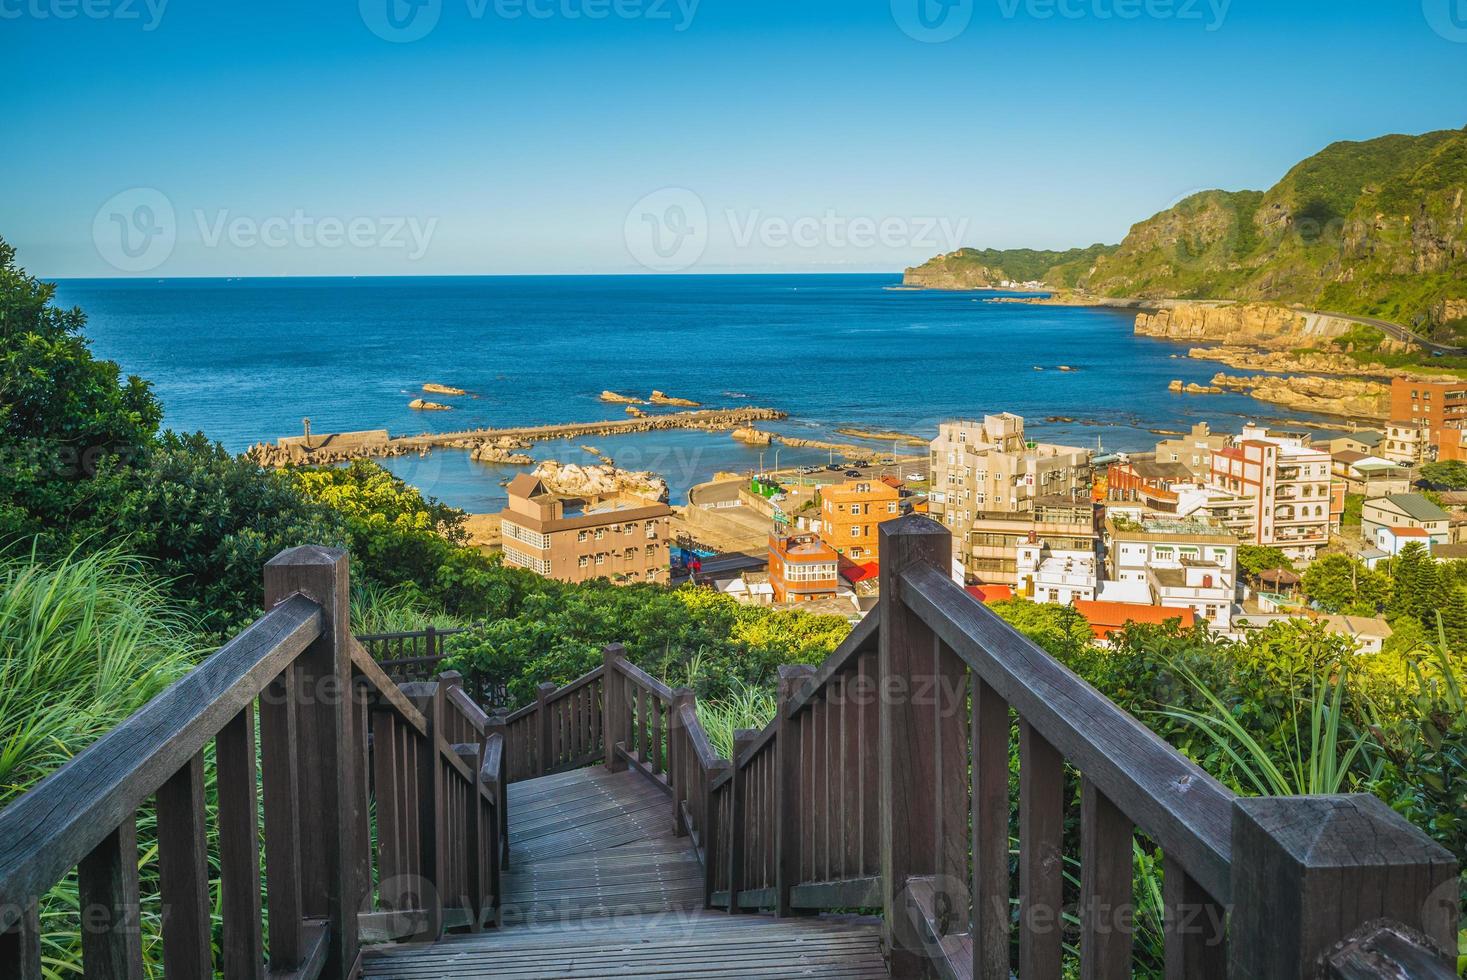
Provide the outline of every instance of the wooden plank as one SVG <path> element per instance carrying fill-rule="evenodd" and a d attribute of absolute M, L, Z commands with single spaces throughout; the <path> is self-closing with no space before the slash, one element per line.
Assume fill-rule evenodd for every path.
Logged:
<path fill-rule="evenodd" d="M 427 910 L 427 925 L 419 940 L 435 940 L 443 934 L 443 889 L 446 873 L 442 818 L 444 811 L 444 773 L 439 748 L 439 733 L 442 729 L 444 703 L 441 691 L 436 690 L 425 714 L 430 722 L 428 737 L 415 736 L 416 824 L 418 885 L 415 906 Z"/>
<path fill-rule="evenodd" d="M 0 812 L 0 932 L 14 923 L 34 896 L 46 892 L 187 762 L 321 631 L 320 606 L 301 596 L 280 604 L 196 668 Z"/>
<path fill-rule="evenodd" d="M 1223 980 L 1227 971 L 1225 932 L 1225 909 L 1213 901 L 1173 858 L 1165 857 L 1164 862 L 1164 951 L 1166 980 Z"/>
<path fill-rule="evenodd" d="M 295 704 L 299 698 L 298 678 L 291 664 L 260 698 L 261 779 L 265 819 L 266 888 L 270 910 L 269 939 L 271 972 L 286 972 L 298 967 L 304 955 L 302 928 L 303 913 L 299 877 L 300 858 L 298 780 L 296 767 L 298 755 Z"/>
<path fill-rule="evenodd" d="M 322 619 L 320 636 L 300 654 L 296 662 L 303 699 L 297 706 L 299 809 L 302 908 L 308 916 L 324 919 L 328 927 L 326 973 L 333 978 L 346 975 L 357 957 L 356 916 L 358 909 L 353 867 L 357 844 L 352 808 L 357 779 L 350 706 L 352 678 L 348 557 L 342 550 L 310 546 L 289 549 L 271 559 L 263 569 L 266 607 L 301 592 L 320 603 Z"/>
<path fill-rule="evenodd" d="M 253 706 L 246 706 L 216 737 L 216 771 L 222 927 L 221 964 L 227 978 L 262 980 L 264 967 L 260 883 L 260 856 L 257 787 L 258 776 Z"/>
<path fill-rule="evenodd" d="M 141 980 L 143 974 L 141 944 L 137 838 L 135 820 L 129 817 L 78 865 L 78 901 L 83 923 L 81 935 L 85 975 L 94 980 Z M 3 971 L 5 976 L 20 975 L 18 967 L 15 972 Z"/>
<path fill-rule="evenodd" d="M 396 728 L 398 721 L 394 714 L 386 711 L 371 712 L 373 785 L 377 826 L 377 868 L 379 883 L 389 883 L 402 873 L 403 861 L 400 822 L 402 818 L 403 796 Z M 388 911 L 395 908 L 393 888 L 384 887 L 379 890 L 379 906 Z"/>
<path fill-rule="evenodd" d="M 1061 916 L 1063 897 L 1063 840 L 1064 772 L 1062 756 L 1026 721 L 1020 718 L 1020 845 L 1019 976 L 1024 978 L 1057 977 L 1061 974 L 1063 931 Z"/>
<path fill-rule="evenodd" d="M 953 712 L 945 719 L 929 706 L 917 704 L 919 685 L 941 681 L 933 673 L 937 639 L 930 627 L 910 609 L 900 582 L 904 569 L 931 564 L 945 570 L 950 567 L 952 538 L 946 528 L 922 517 L 909 516 L 880 524 L 880 591 L 885 605 L 879 637 L 879 678 L 893 686 L 880 698 L 881 860 L 884 924 L 891 950 L 893 974 L 916 974 L 923 965 L 922 940 L 906 912 L 904 892 L 909 877 L 936 874 L 939 851 L 944 849 L 938 840 L 940 789 L 936 783 L 939 731 L 955 725 L 959 739 L 965 736 L 966 720 L 962 712 Z"/>
<path fill-rule="evenodd" d="M 1082 777 L 1081 845 L 1082 850 L 1081 939 L 1081 975 L 1084 980 L 1127 980 L 1131 975 L 1134 916 L 1132 877 L 1133 859 L 1133 828 L 1128 818 L 1106 798 L 1090 779 Z"/>
<path fill-rule="evenodd" d="M 1232 909 L 1229 930 L 1230 977 L 1297 976 L 1309 971 L 1330 948 L 1369 922 L 1383 918 L 1422 932 L 1441 949 L 1453 949 L 1457 925 L 1457 866 L 1450 853 L 1371 794 L 1327 797 L 1241 798 L 1234 803 Z"/>
<path fill-rule="evenodd" d="M 1009 868 L 1009 753 L 1010 719 L 1008 706 L 991 686 L 974 676 L 971 700 L 972 860 L 973 946 L 972 976 L 977 980 L 1007 980 L 1010 975 L 1010 903 L 1011 882 Z"/>
<path fill-rule="evenodd" d="M 212 944 L 205 816 L 203 757 L 200 753 L 161 786 L 156 797 L 158 837 L 159 890 L 163 909 L 162 936 L 164 968 L 167 974 L 177 977 L 207 977 L 212 975 Z"/>
<path fill-rule="evenodd" d="M 369 686 L 375 699 L 392 710 L 420 732 L 426 731 L 426 720 L 413 704 L 402 692 L 398 684 L 391 680 L 358 643 L 353 642 L 351 646 L 352 666 Z"/>
<path fill-rule="evenodd" d="M 12 920 L 9 925 L 0 931 L 0 976 L 13 977 L 17 980 L 42 980 L 41 935 L 37 903 L 30 899 L 19 909 L 14 911 Z"/>
<path fill-rule="evenodd" d="M 814 673 L 809 666 L 781 665 L 778 669 L 778 706 L 775 722 L 778 730 L 774 747 L 778 773 L 774 801 L 776 826 L 775 835 L 776 862 L 774 887 L 776 894 L 775 908 L 778 915 L 787 916 L 792 913 L 791 898 L 792 890 L 800 879 L 800 829 L 802 801 L 800 778 L 800 732 L 798 719 L 791 716 L 786 709 L 803 682 Z"/>

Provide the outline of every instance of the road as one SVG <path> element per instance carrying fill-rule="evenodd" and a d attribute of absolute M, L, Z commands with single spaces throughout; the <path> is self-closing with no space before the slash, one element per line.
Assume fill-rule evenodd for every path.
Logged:
<path fill-rule="evenodd" d="M 1425 350 L 1446 355 L 1467 355 L 1467 348 L 1443 345 L 1430 340 L 1401 325 L 1375 318 L 1330 311 L 1317 311 L 1322 315 L 1333 317 L 1378 328 L 1394 339 L 1414 344 Z"/>

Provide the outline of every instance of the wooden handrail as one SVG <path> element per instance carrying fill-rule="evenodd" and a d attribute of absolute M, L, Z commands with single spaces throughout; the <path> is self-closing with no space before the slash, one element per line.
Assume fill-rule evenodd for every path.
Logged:
<path fill-rule="evenodd" d="M 321 606 L 298 594 L 270 611 L 200 665 L 0 812 L 0 931 L 13 925 L 28 902 L 45 891 L 85 857 L 192 758 L 322 633 Z"/>
<path fill-rule="evenodd" d="M 557 689 L 547 700 L 553 703 L 570 695 L 599 679 L 603 673 L 603 668 L 599 665 L 578 678 Z"/>
<path fill-rule="evenodd" d="M 811 699 L 819 695 L 835 677 L 848 668 L 851 659 L 863 653 L 872 652 L 879 637 L 881 614 L 879 607 L 870 612 L 852 631 L 833 653 L 827 657 L 801 685 L 799 690 L 784 709 L 787 717 L 793 717 L 801 711 Z"/>
<path fill-rule="evenodd" d="M 925 562 L 905 570 L 900 579 L 899 599 L 920 616 L 964 663 L 999 694 L 1007 704 L 1124 811 L 1220 903 L 1231 901 L 1231 819 L 1235 794 L 1027 638 L 1020 635 L 983 604 L 974 601 L 943 572 Z"/>
<path fill-rule="evenodd" d="M 429 724 L 422 714 L 403 693 L 400 687 L 389 678 L 378 664 L 353 637 L 352 644 L 352 667 L 373 692 L 386 701 L 397 714 L 421 734 L 427 734 Z"/>
<path fill-rule="evenodd" d="M 618 670 L 627 678 L 664 702 L 669 703 L 673 700 L 674 692 L 670 688 L 630 662 L 624 659 L 618 662 Z"/>

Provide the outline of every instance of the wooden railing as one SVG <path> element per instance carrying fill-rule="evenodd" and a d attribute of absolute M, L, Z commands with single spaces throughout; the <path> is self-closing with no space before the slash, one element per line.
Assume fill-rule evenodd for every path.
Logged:
<path fill-rule="evenodd" d="M 476 929 L 496 915 L 504 836 L 504 738 L 450 681 L 421 686 L 410 695 L 399 689 L 349 634 L 347 559 L 340 551 L 308 546 L 281 553 L 264 568 L 267 614 L 113 730 L 0 812 L 0 976 L 30 979 L 42 976 L 38 905 L 43 896 L 75 868 L 79 901 L 76 918 L 86 978 L 134 978 L 142 975 L 137 819 L 140 807 L 155 806 L 163 971 L 174 977 L 248 977 L 343 978 L 353 975 L 362 938 L 436 937 L 456 924 Z M 216 754 L 217 853 L 208 846 L 204 751 L 212 740 Z M 217 887 L 223 922 L 217 959 L 213 950 L 211 889 Z M 261 883 L 261 818 L 263 814 L 264 892 Z"/>
<path fill-rule="evenodd" d="M 428 680 L 440 673 L 447 658 L 444 639 L 470 632 L 467 627 L 441 628 L 429 626 L 422 630 L 361 634 L 356 637 L 366 651 L 388 675 L 400 681 Z M 479 706 L 502 707 L 508 701 L 508 693 L 503 678 L 492 678 L 471 670 L 463 678 L 463 685 L 470 698 Z"/>
<path fill-rule="evenodd" d="M 881 604 L 822 666 L 781 669 L 777 716 L 764 730 L 737 733 L 733 761 L 716 758 L 698 721 L 692 691 L 672 691 L 627 662 L 620 647 L 608 648 L 600 671 L 605 762 L 612 770 L 633 767 L 669 791 L 676 828 L 693 835 L 705 864 L 707 905 L 735 912 L 766 908 L 784 915 L 827 909 L 881 909 L 894 976 L 993 977 L 1059 977 L 1069 944 L 1086 978 L 1130 977 L 1135 929 L 1133 842 L 1138 833 L 1164 851 L 1164 958 L 1167 977 L 1449 977 L 1459 912 L 1457 869 L 1451 855 L 1371 795 L 1241 799 L 969 596 L 949 578 L 951 538 L 943 527 L 919 516 L 881 525 Z M 1011 872 L 1010 748 L 1018 759 L 1017 875 Z M 1066 849 L 1066 801 L 1080 798 L 1078 848 Z M 562 692 L 543 691 L 527 719 L 566 699 Z M 575 763 L 557 754 L 544 772 Z M 1078 888 L 1066 878 L 1077 867 Z"/>

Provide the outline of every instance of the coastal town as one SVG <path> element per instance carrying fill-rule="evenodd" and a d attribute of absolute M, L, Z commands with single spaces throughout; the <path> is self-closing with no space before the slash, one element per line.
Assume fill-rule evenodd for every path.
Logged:
<path fill-rule="evenodd" d="M 1235 640 L 1282 618 L 1317 617 L 1367 650 L 1378 650 L 1391 629 L 1382 618 L 1320 614 L 1300 588 L 1304 570 L 1325 554 L 1347 555 L 1372 570 L 1414 546 L 1437 561 L 1467 560 L 1467 492 L 1436 492 L 1420 477 L 1423 465 L 1467 459 L 1467 382 L 1423 382 L 1396 378 L 1391 391 L 1391 419 L 1385 427 L 1305 434 L 1245 423 L 1237 432 L 1217 432 L 1201 422 L 1185 435 L 1161 439 L 1150 452 L 1104 453 L 1031 439 L 1023 418 L 1009 412 L 944 422 L 923 456 L 895 457 L 720 477 L 695 489 L 686 508 L 620 489 L 602 494 L 556 494 L 548 481 L 525 473 L 508 483 L 509 504 L 499 517 L 505 563 L 566 581 L 691 582 L 748 603 L 830 612 L 857 620 L 878 602 L 878 527 L 908 513 L 927 514 L 949 529 L 954 539 L 952 577 L 980 601 L 1025 600 L 1073 607 L 1100 641 L 1131 623 L 1206 624 L 1216 635 Z M 717 551 L 700 546 L 699 536 L 744 542 L 743 547 Z M 1244 550 L 1274 558 L 1273 567 L 1249 569 Z"/>

